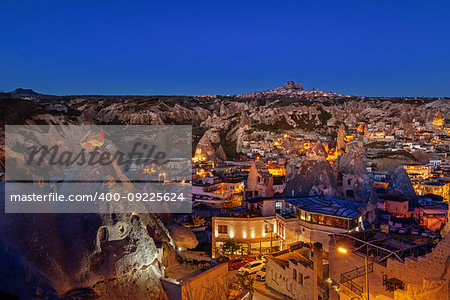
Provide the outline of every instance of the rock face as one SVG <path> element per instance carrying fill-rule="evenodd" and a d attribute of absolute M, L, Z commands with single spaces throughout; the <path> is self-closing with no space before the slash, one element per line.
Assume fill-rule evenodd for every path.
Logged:
<path fill-rule="evenodd" d="M 287 81 L 285 86 L 283 87 L 286 89 L 296 89 L 303 90 L 303 88 L 300 83 L 299 81 L 297 84 L 297 86 L 294 81 Z"/>
<path fill-rule="evenodd" d="M 285 86 L 284 87 L 284 88 L 289 89 L 295 89 L 296 87 L 295 82 L 293 81 L 287 81 Z"/>
<path fill-rule="evenodd" d="M 215 156 L 215 152 L 211 142 L 208 136 L 204 135 L 200 140 L 197 145 L 195 152 L 195 157 L 199 157 L 199 160 L 204 161 L 210 160 L 214 161 Z"/>
<path fill-rule="evenodd" d="M 203 161 L 207 161 L 222 162 L 226 160 L 227 158 L 226 154 L 221 144 L 220 145 L 221 141 L 219 131 L 214 128 L 207 130 L 199 141 L 196 147 L 195 154 L 196 159 Z"/>
<path fill-rule="evenodd" d="M 293 174 L 289 174 L 290 180 L 288 180 L 283 194 L 287 197 L 302 197 L 312 195 L 322 195 L 335 197 L 337 194 L 336 178 L 329 162 L 325 160 L 304 160 L 300 165 L 299 170 L 292 170 Z"/>
<path fill-rule="evenodd" d="M 308 150 L 306 159 L 294 159 L 290 161 L 287 170 L 286 178 L 287 182 L 283 194 L 287 197 L 302 197 L 312 195 L 322 195 L 335 197 L 337 194 L 336 176 L 329 162 L 326 160 L 327 154 L 322 144 L 318 141 Z"/>
<path fill-rule="evenodd" d="M 307 159 L 312 160 L 326 160 L 326 159 L 328 156 L 328 154 L 324 147 L 320 141 L 317 141 L 311 148 L 307 149 L 306 154 Z"/>
<path fill-rule="evenodd" d="M 168 231 L 156 214 L 147 214 L 115 213 L 107 203 L 104 210 L 112 213 L 60 214 L 51 213 L 41 214 L 5 214 L 5 186 L 0 184 L 0 257 L 5 258 L 0 265 L 0 291 L 26 299 L 43 298 L 53 299 L 76 289 L 83 289 L 82 299 L 94 294 L 105 299 L 148 298 L 158 299 L 163 292 L 159 279 L 162 275 L 161 266 L 169 266 L 177 263 L 175 245 Z M 66 180 L 58 185 L 58 193 L 68 195 L 125 192 L 136 192 L 135 188 L 115 162 L 107 165 L 94 165 L 87 171 L 80 166 L 74 166 L 63 172 L 47 169 L 52 174 L 58 174 Z M 79 153 L 80 148 L 90 151 L 101 144 L 106 150 L 115 147 L 112 143 L 106 145 L 100 134 L 78 128 L 62 129 L 62 134 L 53 127 L 49 131 L 49 136 L 58 141 L 58 145 L 65 151 L 69 150 L 73 153 Z M 98 174 L 106 174 L 104 184 L 88 184 L 74 180 L 76 174 L 82 174 L 85 181 L 96 182 Z M 25 142 L 29 145 L 50 145 L 43 137 L 26 136 Z M 105 207 L 100 201 L 80 204 L 92 208 Z M 115 207 L 116 211 L 133 211 L 119 209 L 131 205 L 123 201 Z M 25 183 L 14 187 L 21 191 L 29 189 Z M 17 162 L 16 169 L 34 169 Z M 44 186 L 41 193 L 46 194 L 53 190 L 48 186 Z M 15 152 L 11 149 L 13 155 L 19 161 L 23 161 Z M 77 204 L 73 203 L 74 212 Z M 80 135 L 86 138 L 80 140 Z"/>
<path fill-rule="evenodd" d="M 222 146 L 223 145 L 219 145 L 219 146 L 216 152 L 216 162 L 223 162 L 227 160 L 227 157 L 225 152 Z"/>
<path fill-rule="evenodd" d="M 392 175 L 388 186 L 386 192 L 391 195 L 403 197 L 409 199 L 411 203 L 417 203 L 418 199 L 410 180 L 408 175 L 405 170 L 403 166 L 398 166 Z"/>
<path fill-rule="evenodd" d="M 178 248 L 187 249 L 191 249 L 195 248 L 198 244 L 198 241 L 194 233 L 183 226 L 176 224 L 172 224 L 167 226 L 171 236 L 175 243 Z"/>
<path fill-rule="evenodd" d="M 338 159 L 337 164 L 338 180 L 341 185 L 341 191 L 344 197 L 348 200 L 363 203 L 376 203 L 377 200 L 376 193 L 372 186 L 371 181 L 364 162 L 361 157 L 360 153 L 357 151 L 351 151 L 342 155 Z"/>
<path fill-rule="evenodd" d="M 74 289 L 87 288 L 86 292 L 91 292 L 108 299 L 122 299 L 130 297 L 158 299 L 163 292 L 158 278 L 162 276 L 161 267 L 167 261 L 174 261 L 174 252 L 167 249 L 173 248 L 168 232 L 156 216 L 146 215 L 128 215 L 68 214 L 2 214 L 0 221 L 0 253 L 2 260 L 0 267 L 0 290 L 9 294 L 27 298 L 53 298 Z M 158 253 L 161 242 L 165 250 L 162 258 Z"/>
<path fill-rule="evenodd" d="M 338 131 L 337 140 L 337 144 L 336 151 L 338 155 L 342 155 L 345 151 L 346 147 L 345 136 L 346 136 L 346 132 L 345 127 L 343 123 L 341 123 L 341 124 Z"/>

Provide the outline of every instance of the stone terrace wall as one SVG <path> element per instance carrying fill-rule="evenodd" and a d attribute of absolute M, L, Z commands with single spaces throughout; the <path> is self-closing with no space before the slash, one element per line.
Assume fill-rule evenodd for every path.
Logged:
<path fill-rule="evenodd" d="M 450 279 L 450 272 L 449 268 L 450 264 L 450 234 L 447 234 L 444 239 L 440 241 L 438 245 L 434 248 L 432 252 L 426 255 L 416 258 L 406 258 L 405 263 L 401 263 L 391 258 L 388 262 L 387 269 L 389 276 L 395 277 L 403 281 L 412 284 L 423 285 L 423 277 L 441 279 Z"/>

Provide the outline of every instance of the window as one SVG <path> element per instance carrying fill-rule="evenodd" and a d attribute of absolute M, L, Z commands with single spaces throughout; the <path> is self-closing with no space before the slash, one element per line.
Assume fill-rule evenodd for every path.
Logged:
<path fill-rule="evenodd" d="M 301 221 L 302 220 L 306 220 L 306 215 L 305 211 L 302 210 L 300 214 Z"/>
<path fill-rule="evenodd" d="M 303 276 L 300 272 L 298 275 L 298 281 L 302 286 L 303 284 Z"/>
<path fill-rule="evenodd" d="M 227 234 L 228 232 L 228 226 L 226 225 L 218 225 L 218 233 L 221 234 Z"/>
<path fill-rule="evenodd" d="M 275 205 L 276 210 L 277 210 L 281 211 L 282 209 L 282 202 L 278 201 L 277 201 Z"/>
<path fill-rule="evenodd" d="M 264 227 L 264 233 L 268 233 L 273 232 L 273 224 L 265 224 Z"/>
<path fill-rule="evenodd" d="M 293 280 L 295 280 L 296 282 L 297 278 L 297 270 L 295 269 L 293 269 Z"/>

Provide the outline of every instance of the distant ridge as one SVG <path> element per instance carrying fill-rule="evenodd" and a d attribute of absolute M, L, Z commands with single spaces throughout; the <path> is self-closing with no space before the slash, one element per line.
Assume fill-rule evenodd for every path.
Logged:
<path fill-rule="evenodd" d="M 307 90 L 303 88 L 299 81 L 296 85 L 294 81 L 287 81 L 285 85 L 281 87 L 264 91 L 241 94 L 236 95 L 236 97 L 241 98 L 269 98 L 283 96 L 283 97 L 300 98 L 310 99 L 320 97 L 332 97 L 337 96 L 341 97 L 343 95 L 330 92 L 328 93 L 318 90 L 312 89 L 314 90 Z"/>
<path fill-rule="evenodd" d="M 30 100 L 35 100 L 43 98 L 53 97 L 55 96 L 49 95 L 41 94 L 31 89 L 20 88 L 16 88 L 16 89 L 10 92 L 3 93 L 3 95 L 9 96 L 9 97 L 17 99 Z"/>
<path fill-rule="evenodd" d="M 8 93 L 14 96 L 18 96 L 23 97 L 25 96 L 36 97 L 40 96 L 41 94 L 38 93 L 32 90 L 32 89 L 17 88 L 13 91 Z"/>

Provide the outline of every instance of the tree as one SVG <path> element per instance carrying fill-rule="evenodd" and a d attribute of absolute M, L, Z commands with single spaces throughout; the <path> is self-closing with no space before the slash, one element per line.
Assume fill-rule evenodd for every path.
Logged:
<path fill-rule="evenodd" d="M 247 273 L 241 274 L 237 273 L 230 283 L 230 289 L 241 291 L 244 290 L 248 290 L 253 293 L 253 286 L 254 278 L 253 278 Z"/>
<path fill-rule="evenodd" d="M 241 248 L 241 244 L 233 239 L 231 238 L 229 239 L 228 239 L 224 242 L 223 249 L 225 253 L 231 255 L 233 254 Z"/>
<path fill-rule="evenodd" d="M 194 226 L 204 226 L 206 222 L 205 219 L 199 216 L 193 215 L 192 218 L 192 222 Z"/>

